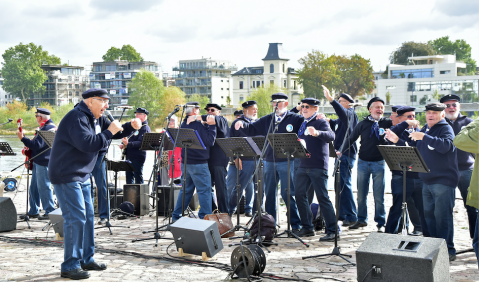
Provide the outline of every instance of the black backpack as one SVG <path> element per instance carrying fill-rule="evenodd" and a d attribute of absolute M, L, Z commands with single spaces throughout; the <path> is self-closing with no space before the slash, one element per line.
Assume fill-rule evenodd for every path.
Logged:
<path fill-rule="evenodd" d="M 272 241 L 276 232 L 276 226 L 274 218 L 271 215 L 267 214 L 263 214 L 261 217 L 261 236 L 265 236 L 264 237 L 266 241 Z M 255 217 L 253 224 L 250 231 L 250 237 L 253 238 L 258 235 L 258 217 Z"/>

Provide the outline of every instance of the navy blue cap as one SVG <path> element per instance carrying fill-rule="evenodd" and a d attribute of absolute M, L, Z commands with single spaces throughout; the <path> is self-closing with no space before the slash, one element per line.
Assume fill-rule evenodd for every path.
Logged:
<path fill-rule="evenodd" d="M 443 103 L 447 101 L 454 100 L 458 102 L 462 101 L 460 100 L 462 99 L 458 96 L 454 94 L 449 94 L 447 95 L 446 95 L 440 99 L 440 103 Z"/>
<path fill-rule="evenodd" d="M 372 100 L 371 98 L 367 105 L 367 109 L 369 109 L 372 104 L 373 103 L 378 101 L 384 104 L 385 104 L 384 100 L 380 99 L 382 98 L 377 97 L 373 97 Z"/>
<path fill-rule="evenodd" d="M 82 97 L 85 99 L 93 97 L 110 98 L 107 94 L 109 93 L 104 89 L 90 88 L 92 89 L 89 89 L 82 94 Z"/>
<path fill-rule="evenodd" d="M 340 96 L 341 97 L 344 99 L 348 100 L 349 102 L 354 103 L 354 99 L 348 94 L 344 93 L 341 93 Z"/>
<path fill-rule="evenodd" d="M 273 102 L 275 100 L 286 100 L 286 101 L 288 100 L 288 96 L 285 94 L 280 92 L 280 93 L 271 94 L 273 95 L 271 97 L 272 101 L 270 102 Z"/>
<path fill-rule="evenodd" d="M 134 206 L 131 202 L 125 201 L 124 202 L 120 204 L 119 209 L 126 213 L 133 214 L 135 210 Z"/>
<path fill-rule="evenodd" d="M 213 107 L 219 110 L 222 110 L 222 107 L 215 103 L 209 103 L 205 106 L 205 110 L 207 110 L 209 108 Z"/>
<path fill-rule="evenodd" d="M 187 102 L 186 104 L 187 106 L 190 105 L 195 106 L 195 108 L 200 108 L 200 106 L 198 102 L 193 102 L 195 101 L 191 102 Z"/>
<path fill-rule="evenodd" d="M 51 113 L 48 109 L 42 108 L 37 108 L 37 109 L 36 113 L 40 113 L 46 115 L 51 115 Z"/>
<path fill-rule="evenodd" d="M 149 111 L 144 108 L 137 108 L 135 112 L 136 113 L 142 113 L 148 115 L 149 115 Z"/>
<path fill-rule="evenodd" d="M 257 104 L 257 102 L 253 100 L 248 100 L 250 101 L 247 101 L 243 103 L 242 102 L 242 107 L 245 109 L 249 107 Z"/>
<path fill-rule="evenodd" d="M 400 105 L 394 105 L 396 106 L 391 106 L 392 113 L 393 112 L 397 112 L 398 109 L 404 106 Z"/>
<path fill-rule="evenodd" d="M 434 103 L 430 103 L 425 106 L 425 111 L 430 111 L 428 110 L 437 111 L 442 111 L 446 109 L 446 105 L 442 103 L 436 102 L 432 102 Z"/>
<path fill-rule="evenodd" d="M 397 112 L 397 116 L 402 116 L 404 113 L 414 111 L 416 110 L 416 108 L 411 106 L 401 106 L 403 107 L 399 107 L 396 112 Z"/>
<path fill-rule="evenodd" d="M 243 111 L 241 110 L 237 110 L 234 112 L 234 116 L 242 115 L 243 113 Z"/>
<path fill-rule="evenodd" d="M 305 103 L 310 105 L 317 106 L 321 103 L 320 102 L 318 99 L 312 98 L 305 98 L 300 101 L 303 103 Z"/>

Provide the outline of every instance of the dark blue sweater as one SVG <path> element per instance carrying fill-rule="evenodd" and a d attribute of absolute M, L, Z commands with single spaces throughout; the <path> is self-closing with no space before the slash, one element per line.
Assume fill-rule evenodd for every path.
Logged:
<path fill-rule="evenodd" d="M 144 134 L 147 133 L 151 132 L 151 131 L 148 125 L 148 122 L 145 120 L 146 121 L 142 122 L 142 127 L 138 130 L 138 134 L 134 133 L 133 134 L 130 138 L 127 145 L 126 152 L 126 159 L 131 161 L 135 161 L 139 162 L 144 163 L 146 158 L 146 151 L 142 150 L 138 150 L 140 149 Z M 130 125 L 130 122 L 126 123 Z"/>
<path fill-rule="evenodd" d="M 198 121 L 191 122 L 190 124 L 187 124 L 187 118 L 185 118 L 180 128 L 187 128 L 196 130 L 203 143 L 207 150 L 197 149 L 188 149 L 187 160 L 187 164 L 202 164 L 207 163 L 210 155 L 210 147 L 214 146 L 216 135 L 216 125 L 204 125 Z M 181 148 L 181 160 L 184 164 L 185 156 L 185 148 Z"/>
<path fill-rule="evenodd" d="M 399 137 L 399 141 L 394 145 L 399 146 L 406 146 L 405 142 L 404 140 L 410 140 L 409 137 L 410 132 L 407 131 L 408 127 L 409 127 L 408 123 L 404 121 L 399 124 L 395 126 L 391 127 L 391 131 L 392 131 Z M 420 175 L 416 172 L 406 172 L 406 177 L 409 178 L 418 179 Z M 398 175 L 402 176 L 404 172 L 395 170 L 391 172 L 394 175 Z M 388 141 L 389 145 L 394 143 Z M 408 141 L 408 145 L 409 145 L 409 141 Z"/>
<path fill-rule="evenodd" d="M 338 116 L 338 119 L 330 119 L 330 125 L 331 129 L 335 132 L 336 138 L 334 142 L 334 146 L 335 150 L 339 151 L 342 144 L 347 131 L 346 132 L 347 128 L 350 136 L 358 123 L 358 118 L 353 108 L 346 109 L 339 103 L 334 99 L 330 104 L 332 105 L 335 111 Z M 345 144 L 345 148 L 348 147 L 350 148 L 342 153 L 352 158 L 356 159 L 357 149 L 357 145 L 355 142 L 352 144 Z M 351 124 L 349 124 L 349 118 L 353 118 Z"/>
<path fill-rule="evenodd" d="M 235 130 L 235 126 L 236 122 L 241 121 L 245 124 L 247 123 L 248 124 L 252 122 L 248 119 L 243 116 L 245 115 L 241 115 L 241 116 L 233 121 L 229 132 L 229 137 L 251 137 L 251 136 L 244 134 L 246 133 L 240 130 Z M 252 160 L 255 158 L 251 157 L 241 157 L 242 160 Z M 259 148 L 260 152 L 262 149 L 263 148 Z"/>
<path fill-rule="evenodd" d="M 48 172 L 51 183 L 56 184 L 63 184 L 77 181 L 82 182 L 86 181 L 93 169 L 100 150 L 108 145 L 108 141 L 114 137 L 119 139 L 130 134 L 134 129 L 129 125 L 123 125 L 123 133 L 118 133 L 114 136 L 107 129 L 111 123 L 107 119 L 103 118 L 97 119 L 101 128 L 101 133 L 96 134 L 95 125 L 95 118 L 85 103 L 82 100 L 77 106 L 65 115 L 60 124 L 53 143 L 50 161 L 48 166 L 49 170 Z"/>
<path fill-rule="evenodd" d="M 28 147 L 31 151 L 31 156 L 32 158 L 36 156 L 40 153 L 48 148 L 48 146 L 42 138 L 37 134 L 35 134 L 35 137 L 31 140 L 25 137 L 24 136 L 21 140 L 27 148 Z M 48 150 L 34 159 L 33 158 L 33 163 L 43 166 L 48 166 L 50 158 L 51 150 Z M 50 119 L 45 122 L 45 124 L 38 130 L 43 131 L 55 131 L 56 127 L 52 120 Z"/>
<path fill-rule="evenodd" d="M 222 166 L 227 167 L 229 159 L 224 153 L 219 145 L 215 142 L 213 146 L 210 149 L 210 153 L 208 163 L 211 166 Z M 216 128 L 216 138 L 224 138 L 228 137 L 229 128 L 228 123 L 225 117 L 221 116 L 215 116 Z M 207 115 L 202 115 L 202 120 L 206 122 Z"/>
<path fill-rule="evenodd" d="M 307 123 L 306 127 L 312 126 L 317 130 L 319 130 L 319 135 L 315 137 L 311 135 L 302 135 L 298 137 L 302 139 L 306 142 L 306 148 L 311 154 L 311 158 L 301 158 L 300 161 L 301 162 L 300 167 L 303 168 L 317 168 L 321 169 L 328 170 L 329 156 L 329 145 L 328 143 L 334 140 L 335 136 L 334 132 L 331 129 L 327 121 L 322 119 L 317 120 L 313 119 Z"/>
<path fill-rule="evenodd" d="M 473 156 L 473 154 L 457 149 L 457 151 L 458 167 L 460 171 L 465 170 L 472 170 L 474 166 L 474 162 L 475 160 Z M 446 118 L 446 121 L 452 126 L 455 136 L 459 133 L 461 129 L 473 121 L 472 119 L 466 116 L 464 116 L 459 113 L 458 117 L 457 118 L 454 122 Z"/>
<path fill-rule="evenodd" d="M 275 133 L 298 133 L 300 127 L 305 118 L 292 112 L 288 111 L 284 114 L 286 115 L 280 123 L 275 123 L 270 131 L 271 133 L 277 127 Z M 272 114 L 269 114 L 252 123 L 244 123 L 244 128 L 240 128 L 239 130 L 244 132 L 248 136 L 253 136 L 262 135 L 266 136 L 272 120 Z M 271 162 L 275 161 L 278 162 L 282 162 L 287 161 L 287 158 L 276 158 L 270 145 L 268 144 L 264 160 Z M 287 128 L 292 129 L 288 132 Z"/>

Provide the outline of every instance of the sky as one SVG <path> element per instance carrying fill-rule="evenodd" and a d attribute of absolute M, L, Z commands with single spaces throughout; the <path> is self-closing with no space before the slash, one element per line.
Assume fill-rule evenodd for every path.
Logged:
<path fill-rule="evenodd" d="M 339 1 L 313 0 L 309 1 L 257 0 L 227 1 L 129 0 L 68 0 L 24 0 L 18 1 L 0 0 L 0 53 L 22 42 L 42 45 L 44 50 L 61 58 L 62 63 L 90 68 L 93 62 L 102 61 L 102 56 L 113 46 L 120 48 L 125 44 L 131 44 L 145 60 L 160 62 L 163 72 L 172 73 L 172 68 L 181 60 L 208 58 L 230 61 L 239 68 L 262 65 L 269 43 L 283 43 L 284 54 L 289 60 L 289 67 L 300 68 L 298 60 L 313 50 L 318 50 L 330 55 L 359 55 L 370 60 L 375 71 L 384 70 L 389 62 L 389 55 L 405 41 L 425 42 L 447 35 L 453 40 L 464 39 L 472 48 L 472 58 L 479 62 L 479 0 L 465 0 Z"/>

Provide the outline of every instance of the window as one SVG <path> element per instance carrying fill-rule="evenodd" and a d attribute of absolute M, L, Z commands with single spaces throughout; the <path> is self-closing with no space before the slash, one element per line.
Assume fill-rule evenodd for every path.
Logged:
<path fill-rule="evenodd" d="M 386 86 L 387 91 L 388 90 L 392 89 L 396 89 L 396 86 L 394 85 L 392 86 Z"/>
<path fill-rule="evenodd" d="M 239 89 L 243 89 L 243 81 L 240 81 L 239 84 Z"/>
<path fill-rule="evenodd" d="M 229 80 L 226 81 L 229 82 Z"/>
<path fill-rule="evenodd" d="M 223 97 L 225 96 L 221 96 L 221 99 L 225 98 Z"/>
<path fill-rule="evenodd" d="M 440 74 L 448 74 L 452 71 L 448 70 L 444 70 L 446 71 L 440 71 Z"/>
<path fill-rule="evenodd" d="M 260 83 L 260 81 L 256 81 L 256 88 L 259 88 L 260 86 L 261 81 Z"/>
<path fill-rule="evenodd" d="M 298 81 L 294 80 L 294 85 L 293 89 L 296 90 L 297 90 L 297 82 Z"/>
<path fill-rule="evenodd" d="M 285 64 L 282 64 L 282 72 L 285 73 Z"/>
<path fill-rule="evenodd" d="M 270 86 L 274 86 L 274 80 L 270 80 Z"/>
<path fill-rule="evenodd" d="M 223 90 L 223 88 L 220 89 Z"/>
<path fill-rule="evenodd" d="M 220 81 L 223 82 L 223 80 Z"/>
<path fill-rule="evenodd" d="M 433 69 L 411 69 L 409 70 L 392 70 L 391 73 L 391 79 L 410 78 L 429 78 L 434 77 L 434 73 Z"/>
<path fill-rule="evenodd" d="M 284 80 L 284 86 L 282 87 L 286 88 L 287 86 L 287 82 L 288 81 Z M 283 66 L 284 66 L 284 65 L 283 64 Z"/>
<path fill-rule="evenodd" d="M 274 73 L 274 64 L 270 64 L 270 73 Z"/>
<path fill-rule="evenodd" d="M 240 103 L 244 101 L 244 98 L 242 94 L 239 98 Z"/>
<path fill-rule="evenodd" d="M 410 99 L 411 104 L 413 102 L 417 102 L 417 95 L 412 95 L 411 94 Z"/>
<path fill-rule="evenodd" d="M 229 88 L 226 89 L 229 90 Z"/>

